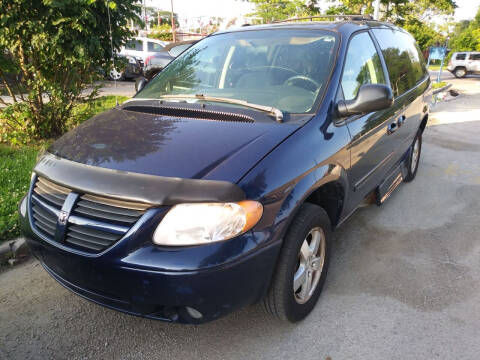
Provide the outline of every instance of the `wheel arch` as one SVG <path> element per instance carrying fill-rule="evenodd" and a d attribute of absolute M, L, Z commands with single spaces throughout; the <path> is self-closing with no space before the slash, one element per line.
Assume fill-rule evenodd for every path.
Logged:
<path fill-rule="evenodd" d="M 300 180 L 292 189 L 284 202 L 277 218 L 278 221 L 283 217 L 288 217 L 283 232 L 285 233 L 303 204 L 307 202 L 320 206 L 326 211 L 329 217 L 333 228 L 339 223 L 346 200 L 349 188 L 346 170 L 340 164 L 328 164 L 319 167 L 315 170 Z M 288 211 L 288 215 L 284 213 Z"/>
<path fill-rule="evenodd" d="M 420 127 L 419 127 L 422 133 L 423 133 L 425 129 L 429 118 L 429 114 L 428 113 L 424 115 L 420 124 Z"/>

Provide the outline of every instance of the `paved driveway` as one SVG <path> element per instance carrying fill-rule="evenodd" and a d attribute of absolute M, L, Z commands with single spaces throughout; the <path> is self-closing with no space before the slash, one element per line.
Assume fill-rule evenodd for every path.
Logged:
<path fill-rule="evenodd" d="M 174 359 L 325 359 L 329 356 L 333 359 L 478 359 L 480 346 L 480 78 L 455 79 L 455 86 L 466 92 L 459 99 L 436 105 L 435 120 L 431 121 L 425 133 L 421 164 L 415 182 L 401 186 L 383 206 L 360 209 L 337 233 L 331 266 L 324 293 L 312 314 L 301 323 L 294 325 L 281 323 L 264 315 L 260 306 L 251 306 L 212 323 L 201 326 L 183 326 L 142 319 L 115 312 L 93 304 L 70 293 L 52 280 L 34 259 L 0 274 L 0 357 L 11 359 L 39 358 Z"/>

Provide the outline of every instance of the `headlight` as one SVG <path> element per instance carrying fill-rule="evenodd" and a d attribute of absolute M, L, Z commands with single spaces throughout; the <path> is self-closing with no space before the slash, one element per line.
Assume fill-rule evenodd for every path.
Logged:
<path fill-rule="evenodd" d="M 230 239 L 251 229 L 261 218 L 263 211 L 263 207 L 259 202 L 253 201 L 242 201 L 235 203 L 211 203 L 185 204 L 175 205 L 165 216 L 156 229 L 153 236 L 153 242 L 158 245 L 177 246 L 196 245 L 210 243 Z"/>

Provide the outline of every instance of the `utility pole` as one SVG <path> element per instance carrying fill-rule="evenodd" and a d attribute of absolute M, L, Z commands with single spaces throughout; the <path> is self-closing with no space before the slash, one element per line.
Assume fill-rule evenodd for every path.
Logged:
<path fill-rule="evenodd" d="M 375 0 L 374 17 L 375 20 L 379 20 L 379 14 L 380 0 Z"/>
<path fill-rule="evenodd" d="M 146 7 L 145 0 L 143 0 L 143 16 L 144 26 L 144 30 L 148 29 L 146 28 L 147 24 L 145 23 L 147 23 L 146 18 Z"/>
<path fill-rule="evenodd" d="M 174 17 L 173 6 L 173 0 L 171 0 L 171 20 L 172 28 L 173 42 L 176 42 L 175 25 Z"/>

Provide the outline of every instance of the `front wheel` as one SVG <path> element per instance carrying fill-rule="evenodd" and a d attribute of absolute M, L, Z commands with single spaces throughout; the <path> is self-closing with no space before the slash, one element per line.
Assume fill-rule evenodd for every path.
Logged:
<path fill-rule="evenodd" d="M 420 129 L 415 138 L 413 143 L 411 152 L 408 161 L 408 171 L 407 175 L 404 180 L 406 182 L 410 182 L 415 178 L 418 168 L 420 160 L 421 151 L 422 145 L 422 133 Z"/>
<path fill-rule="evenodd" d="M 318 299 L 325 281 L 328 267 L 330 250 L 330 239 L 331 227 L 329 217 L 321 207 L 305 202 L 287 232 L 268 294 L 264 300 L 265 307 L 267 311 L 283 320 L 287 320 L 291 322 L 296 322 L 307 316 L 313 309 Z"/>
<path fill-rule="evenodd" d="M 124 79 L 125 77 L 125 72 L 120 70 L 116 68 L 112 68 L 109 72 L 109 76 L 110 80 L 115 81 L 120 81 Z"/>

